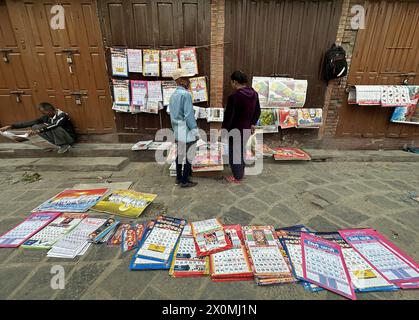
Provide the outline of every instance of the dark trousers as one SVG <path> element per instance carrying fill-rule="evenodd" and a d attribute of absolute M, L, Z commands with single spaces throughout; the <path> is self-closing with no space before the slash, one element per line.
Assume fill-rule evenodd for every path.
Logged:
<path fill-rule="evenodd" d="M 191 162 L 195 153 L 195 142 L 186 143 L 182 142 L 177 142 L 177 149 L 176 168 L 177 180 L 184 184 L 190 181 L 190 177 L 192 172 L 192 166 Z"/>
<path fill-rule="evenodd" d="M 71 145 L 75 142 L 71 135 L 61 127 L 57 127 L 52 129 L 45 132 L 39 134 L 39 137 L 40 136 L 49 142 L 55 145 L 60 146 L 67 145 Z M 34 130 L 39 130 L 45 126 L 43 125 L 35 125 L 31 127 Z"/>
<path fill-rule="evenodd" d="M 242 140 L 238 141 L 234 141 L 230 136 L 229 141 L 229 162 L 231 170 L 235 179 L 239 180 L 243 179 L 244 174 L 245 166 L 243 151 L 243 147 Z"/>

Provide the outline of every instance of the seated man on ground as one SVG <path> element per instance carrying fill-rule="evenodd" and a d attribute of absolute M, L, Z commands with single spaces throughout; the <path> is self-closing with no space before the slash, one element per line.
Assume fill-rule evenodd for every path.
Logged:
<path fill-rule="evenodd" d="M 12 129 L 31 128 L 30 135 L 38 134 L 51 143 L 59 147 L 58 153 L 64 153 L 68 151 L 75 142 L 77 138 L 73 125 L 68 114 L 56 108 L 52 105 L 48 103 L 42 103 L 37 106 L 39 110 L 43 115 L 39 118 L 31 121 L 16 123 L 0 128 L 0 131 L 6 131 Z"/>

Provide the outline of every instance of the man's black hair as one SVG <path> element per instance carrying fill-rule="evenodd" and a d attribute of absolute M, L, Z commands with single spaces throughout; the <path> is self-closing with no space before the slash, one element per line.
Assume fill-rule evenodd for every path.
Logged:
<path fill-rule="evenodd" d="M 41 109 L 47 111 L 55 111 L 56 109 L 52 104 L 45 102 L 38 104 L 38 109 Z"/>
<path fill-rule="evenodd" d="M 248 79 L 246 74 L 241 71 L 234 71 L 231 76 L 231 80 L 236 81 L 240 84 L 246 84 L 248 83 Z"/>

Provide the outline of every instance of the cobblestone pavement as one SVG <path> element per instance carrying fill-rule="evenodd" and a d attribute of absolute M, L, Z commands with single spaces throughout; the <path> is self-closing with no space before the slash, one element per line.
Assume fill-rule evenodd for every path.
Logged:
<path fill-rule="evenodd" d="M 195 179 L 200 183 L 197 188 L 186 190 L 176 187 L 172 178 L 168 177 L 168 169 L 152 163 L 132 163 L 120 172 L 100 172 L 78 173 L 41 172 L 42 180 L 31 183 L 16 182 L 24 172 L 0 173 L 0 234 L 4 232 L 25 218 L 32 209 L 53 195 L 77 183 L 103 182 L 106 178 L 113 181 L 134 181 L 133 190 L 158 193 L 158 198 L 140 219 L 145 220 L 163 214 L 186 218 L 192 221 L 217 216 L 225 223 L 256 224 L 270 224 L 281 226 L 304 224 L 319 231 L 334 230 L 347 227 L 371 227 L 377 229 L 415 259 L 419 261 L 419 204 L 407 198 L 408 191 L 418 191 L 419 163 L 339 163 L 266 163 L 262 175 L 247 177 L 245 185 L 227 185 L 218 180 L 206 178 Z M 338 295 L 325 291 L 317 293 L 306 292 L 300 284 L 265 287 L 258 287 L 252 282 L 213 283 L 207 278 L 173 279 L 164 271 L 149 271 L 137 272 L 129 271 L 129 262 L 133 253 L 122 254 L 118 248 L 102 246 L 92 246 L 84 256 L 71 260 L 46 258 L 46 251 L 31 251 L 20 249 L 0 249 L 0 299 L 341 299 Z M 358 294 L 358 299 L 419 299 L 419 290 Z M 66 285 L 64 290 L 52 290 L 50 286 L 50 269 L 57 264 L 63 265 L 66 275 Z"/>

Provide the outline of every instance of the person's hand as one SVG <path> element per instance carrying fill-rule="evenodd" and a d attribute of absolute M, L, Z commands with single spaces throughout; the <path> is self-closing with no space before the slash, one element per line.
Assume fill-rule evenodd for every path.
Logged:
<path fill-rule="evenodd" d="M 251 134 L 253 135 L 255 133 L 255 129 L 256 129 L 254 125 L 252 125 L 251 128 Z"/>
<path fill-rule="evenodd" d="M 29 136 L 33 136 L 39 134 L 39 131 L 35 130 L 29 130 L 28 133 Z"/>
<path fill-rule="evenodd" d="M 7 131 L 11 129 L 11 126 L 3 126 L 5 127 L 1 127 L 0 130 L 2 132 Z"/>

